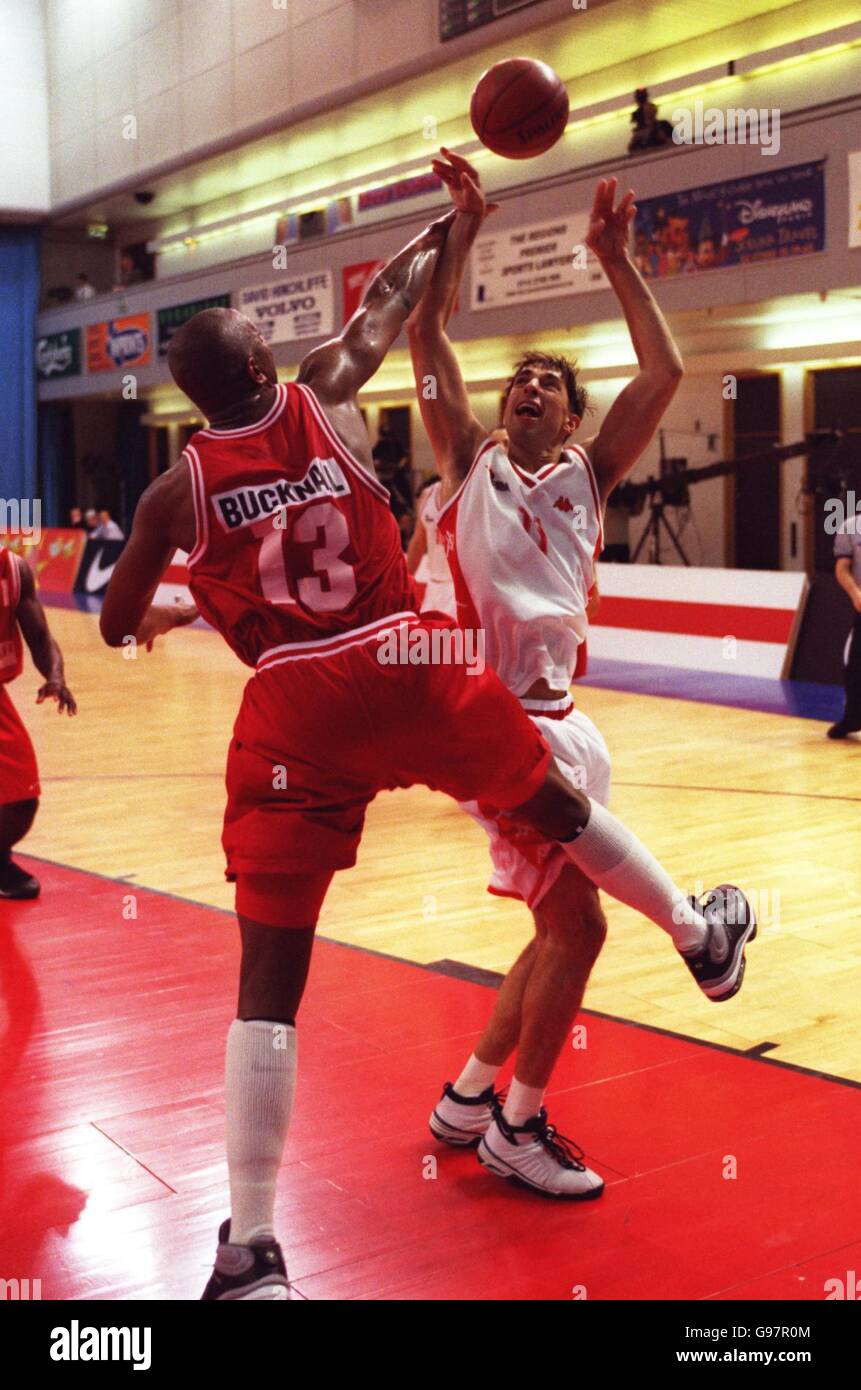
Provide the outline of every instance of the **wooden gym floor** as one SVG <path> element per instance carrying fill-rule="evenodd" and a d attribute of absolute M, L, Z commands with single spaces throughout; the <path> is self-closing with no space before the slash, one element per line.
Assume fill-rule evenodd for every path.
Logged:
<path fill-rule="evenodd" d="M 595 1298 L 822 1297 L 822 1281 L 858 1264 L 861 1218 L 855 1175 L 861 1013 L 857 828 L 861 744 L 827 742 L 817 721 L 588 687 L 576 699 L 606 734 L 614 765 L 613 807 L 688 890 L 733 880 L 755 895 L 762 924 L 740 997 L 716 1007 L 700 997 L 663 932 L 606 898 L 610 935 L 586 993 L 588 1049 L 564 1054 L 552 1087 L 552 1118 L 584 1147 L 609 1184 L 602 1202 L 562 1212 L 483 1175 L 472 1156 L 440 1153 L 423 1124 L 443 1081 L 459 1069 L 493 1003 L 485 972 L 503 972 L 530 935 L 524 907 L 488 895 L 484 836 L 454 805 L 421 789 L 381 796 L 371 808 L 357 868 L 337 877 L 323 911 L 309 994 L 300 1017 L 301 1081 L 279 1200 L 279 1225 L 298 1295 L 313 1298 L 570 1298 L 576 1285 Z M 16 1113 L 0 1149 L 0 1277 L 43 1277 L 43 1298 L 197 1298 L 227 1194 L 221 1151 L 223 1041 L 232 1010 L 238 952 L 219 842 L 225 748 L 247 673 L 212 632 L 184 629 L 132 661 L 100 644 L 95 615 L 54 607 L 48 611 L 81 712 L 73 721 L 32 703 L 39 679 L 30 664 L 11 692 L 38 747 L 43 801 L 22 857 L 45 883 L 39 904 L 0 904 L 0 1027 L 7 1046 L 0 1074 L 6 1113 Z M 725 1200 L 694 1239 L 704 1186 L 720 1181 Z M 725 1155 L 739 1158 L 738 1181 L 720 1180 Z"/>

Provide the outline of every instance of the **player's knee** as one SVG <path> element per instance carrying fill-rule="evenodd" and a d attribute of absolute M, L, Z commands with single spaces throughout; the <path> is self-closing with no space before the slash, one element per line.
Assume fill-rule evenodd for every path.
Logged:
<path fill-rule="evenodd" d="M 606 920 L 598 902 L 596 893 L 594 907 L 584 914 L 581 925 L 582 938 L 592 961 L 596 959 L 603 948 L 607 935 L 607 925 Z"/>
<path fill-rule="evenodd" d="M 559 841 L 571 840 L 586 824 L 589 818 L 591 806 L 588 796 L 571 785 L 561 773 L 555 763 L 551 763 L 542 787 L 530 800 L 515 810 L 514 814 L 523 819 L 549 838 Z"/>
<path fill-rule="evenodd" d="M 332 874 L 328 872 L 304 875 L 239 873 L 236 882 L 236 912 L 239 917 L 258 924 L 288 930 L 314 930 Z"/>
<path fill-rule="evenodd" d="M 536 923 L 540 934 L 557 950 L 591 966 L 598 957 L 606 939 L 607 925 L 596 889 L 591 884 L 572 900 L 557 900 L 553 895 L 536 910 Z"/>

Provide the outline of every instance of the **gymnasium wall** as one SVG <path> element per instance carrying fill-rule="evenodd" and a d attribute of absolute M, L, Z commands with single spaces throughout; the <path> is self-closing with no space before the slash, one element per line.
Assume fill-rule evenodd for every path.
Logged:
<path fill-rule="evenodd" d="M 649 52 L 642 53 L 642 10 L 636 0 L 590 0 L 590 27 L 579 44 L 576 13 L 569 0 L 548 0 L 446 44 L 438 43 L 438 0 L 52 0 L 48 8 L 48 53 L 52 101 L 51 152 L 54 204 L 66 208 L 100 191 L 139 183 L 156 171 L 180 166 L 268 131 L 331 113 L 353 99 L 381 92 L 373 121 L 358 122 L 340 143 L 340 157 L 364 150 L 380 155 L 380 117 L 388 120 L 389 138 L 412 132 L 414 157 L 421 154 L 423 115 L 435 117 L 442 140 L 460 141 L 469 134 L 466 97 L 480 69 L 514 49 L 531 48 L 556 65 L 570 86 L 574 110 L 628 94 L 636 84 L 649 83 L 658 99 L 691 76 L 693 89 L 713 87 L 720 73 L 721 100 L 798 110 L 857 90 L 857 51 L 842 51 L 776 72 L 745 73 L 733 88 L 724 82 L 728 62 L 858 20 L 854 0 L 831 0 L 827 13 L 803 3 L 788 6 L 781 0 L 751 0 L 743 7 L 723 6 L 706 33 L 683 0 L 664 0 L 645 17 L 654 39 Z M 587 138 L 597 160 L 620 155 L 627 144 L 627 110 L 607 125 L 602 119 Z M 417 87 L 431 98 L 414 113 L 411 100 Z M 125 138 L 121 123 L 129 114 L 137 120 L 133 137 Z M 197 206 L 206 202 L 204 179 L 192 199 Z"/>
<path fill-rule="evenodd" d="M 46 213 L 50 203 L 47 66 L 45 50 L 44 0 L 3 0 L 0 9 L 0 218 Z"/>
<path fill-rule="evenodd" d="M 51 0 L 47 11 L 52 103 L 51 156 L 54 204 L 66 204 L 120 181 L 145 175 L 158 165 L 179 161 L 323 102 L 361 83 L 379 85 L 382 77 L 439 49 L 436 0 Z M 516 15 L 493 28 L 494 34 L 520 32 L 551 14 L 559 16 L 561 0 L 546 0 L 525 17 Z M 138 138 L 117 139 L 118 122 L 126 112 L 138 116 Z M 480 33 L 445 46 L 447 51 L 488 42 Z"/>

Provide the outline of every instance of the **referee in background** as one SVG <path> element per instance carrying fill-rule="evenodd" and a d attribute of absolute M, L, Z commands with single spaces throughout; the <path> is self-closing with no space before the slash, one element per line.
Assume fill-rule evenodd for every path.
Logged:
<path fill-rule="evenodd" d="M 850 650 L 845 672 L 845 708 L 841 720 L 828 729 L 828 738 L 841 739 L 854 732 L 861 730 L 861 507 L 854 515 L 847 519 L 835 534 L 836 580 L 847 592 L 855 610 Z"/>

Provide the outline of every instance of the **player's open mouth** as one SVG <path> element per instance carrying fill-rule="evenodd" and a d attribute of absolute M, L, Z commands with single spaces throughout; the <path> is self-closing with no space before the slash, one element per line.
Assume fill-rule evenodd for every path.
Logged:
<path fill-rule="evenodd" d="M 541 417 L 541 410 L 534 402 L 524 402 L 516 408 L 515 414 L 518 416 L 525 415 L 531 418 L 537 419 Z"/>

